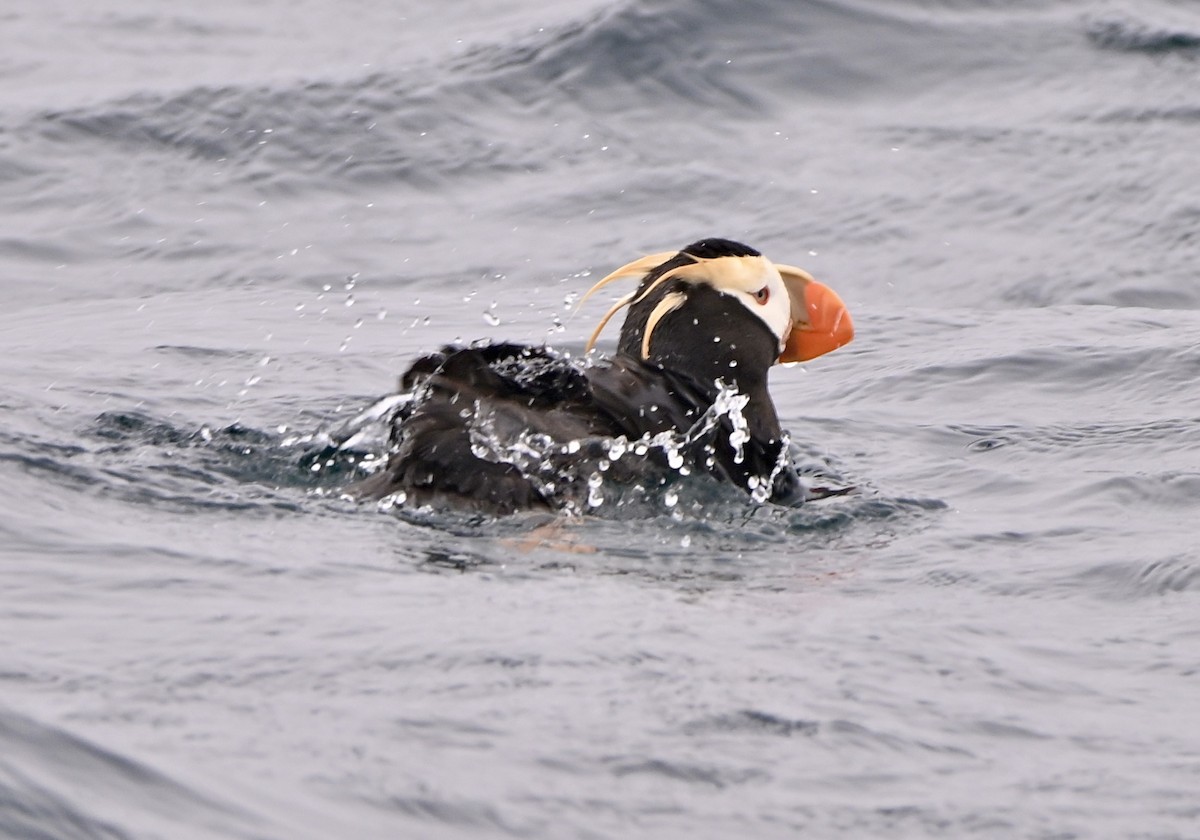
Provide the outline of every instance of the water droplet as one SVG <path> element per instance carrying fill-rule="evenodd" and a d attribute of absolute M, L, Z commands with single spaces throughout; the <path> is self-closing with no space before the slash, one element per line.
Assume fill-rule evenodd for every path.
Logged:
<path fill-rule="evenodd" d="M 672 490 L 668 490 L 663 497 L 663 502 L 667 508 L 674 508 L 678 501 L 678 494 Z"/>
<path fill-rule="evenodd" d="M 603 502 L 603 497 L 600 491 L 604 479 L 597 473 L 593 473 L 588 479 L 587 483 L 589 488 L 587 503 L 589 507 L 599 507 Z"/>
<path fill-rule="evenodd" d="M 403 491 L 398 492 L 387 496 L 380 500 L 378 506 L 381 511 L 387 511 L 396 506 L 403 505 L 407 500 L 407 494 Z"/>

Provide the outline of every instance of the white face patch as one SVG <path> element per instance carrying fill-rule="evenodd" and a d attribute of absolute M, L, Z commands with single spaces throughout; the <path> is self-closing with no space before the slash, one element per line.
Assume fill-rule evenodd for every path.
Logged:
<path fill-rule="evenodd" d="M 705 259 L 684 253 L 695 262 L 673 268 L 657 277 L 653 283 L 642 291 L 625 296 L 610 309 L 589 339 L 587 350 L 591 350 L 600 332 L 615 313 L 625 306 L 638 303 L 667 281 L 676 279 L 692 284 L 704 284 L 723 294 L 733 296 L 755 316 L 760 319 L 777 338 L 781 353 L 792 325 L 793 304 L 781 272 L 764 256 L 727 256 Z M 648 256 L 622 267 L 595 284 L 585 296 L 583 300 L 599 289 L 622 277 L 643 275 L 674 255 L 665 253 Z M 680 304 L 674 303 L 670 308 L 660 313 L 659 318 Z"/>
<path fill-rule="evenodd" d="M 788 291 L 778 270 L 766 257 L 758 256 L 722 257 L 705 261 L 696 266 L 700 274 L 699 280 L 709 285 L 717 291 L 735 298 L 753 314 L 764 322 L 777 338 L 781 351 L 791 324 L 791 302 Z M 761 299 L 765 289 L 766 300 Z"/>

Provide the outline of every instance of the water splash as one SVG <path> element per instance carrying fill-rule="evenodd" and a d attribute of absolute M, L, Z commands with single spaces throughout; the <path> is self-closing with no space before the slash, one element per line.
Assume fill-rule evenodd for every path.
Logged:
<path fill-rule="evenodd" d="M 726 436 L 735 464 L 746 462 L 745 446 L 750 442 L 748 417 L 749 398 L 734 387 L 718 380 L 718 392 L 710 407 L 687 429 L 647 433 L 638 438 L 594 436 L 559 441 L 542 432 L 514 426 L 511 419 L 485 402 L 473 400 L 458 410 L 467 430 L 471 454 L 482 461 L 512 466 L 556 508 L 569 515 L 601 513 L 607 517 L 666 513 L 703 515 L 714 485 L 723 484 L 708 475 L 716 470 L 716 438 Z M 389 447 L 400 445 L 390 437 L 397 414 L 427 398 L 427 386 L 421 384 L 413 392 L 381 399 L 345 424 L 330 440 L 331 453 L 353 448 L 360 451 L 375 449 L 377 457 L 360 465 L 365 472 L 385 463 Z M 749 477 L 747 489 L 754 505 L 767 504 L 780 473 L 793 467 L 789 442 L 785 437 L 769 472 Z M 537 359 L 524 359 L 521 365 L 503 373 L 518 379 L 542 376 Z M 725 486 L 738 499 L 746 499 L 735 487 Z M 585 359 L 567 362 L 580 368 L 589 364 Z M 392 501 L 392 506 L 405 504 L 402 499 Z"/>

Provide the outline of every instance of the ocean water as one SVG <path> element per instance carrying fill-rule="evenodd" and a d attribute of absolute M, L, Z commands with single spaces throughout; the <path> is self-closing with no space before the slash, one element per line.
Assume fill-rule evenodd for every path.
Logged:
<path fill-rule="evenodd" d="M 192 9 L 143 0 L 8 1 L 0 13 L 0 793 L 0 836 L 18 838 L 771 837 L 1200 838 L 1200 114 L 1200 7 L 1186 1 L 598 0 L 417 3 L 222 0 Z M 729 236 L 810 271 L 844 296 L 859 328 L 854 344 L 804 366 L 774 371 L 773 393 L 806 475 L 858 490 L 790 511 L 739 503 L 577 517 L 486 521 L 351 502 L 338 493 L 356 467 L 319 451 L 325 437 L 386 392 L 412 357 L 452 340 L 513 339 L 579 351 L 602 307 L 572 311 L 591 281 L 628 260 L 708 236 Z"/>

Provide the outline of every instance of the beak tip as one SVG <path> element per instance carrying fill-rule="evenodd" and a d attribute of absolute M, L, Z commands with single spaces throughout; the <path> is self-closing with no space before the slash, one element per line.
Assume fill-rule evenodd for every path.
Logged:
<path fill-rule="evenodd" d="M 853 322 L 845 305 L 838 295 L 826 286 L 816 282 L 809 282 L 805 289 L 805 308 L 808 314 L 808 323 L 792 329 L 786 340 L 784 350 L 780 357 L 780 362 L 792 362 L 807 361 L 830 352 L 850 342 L 854 337 Z"/>

